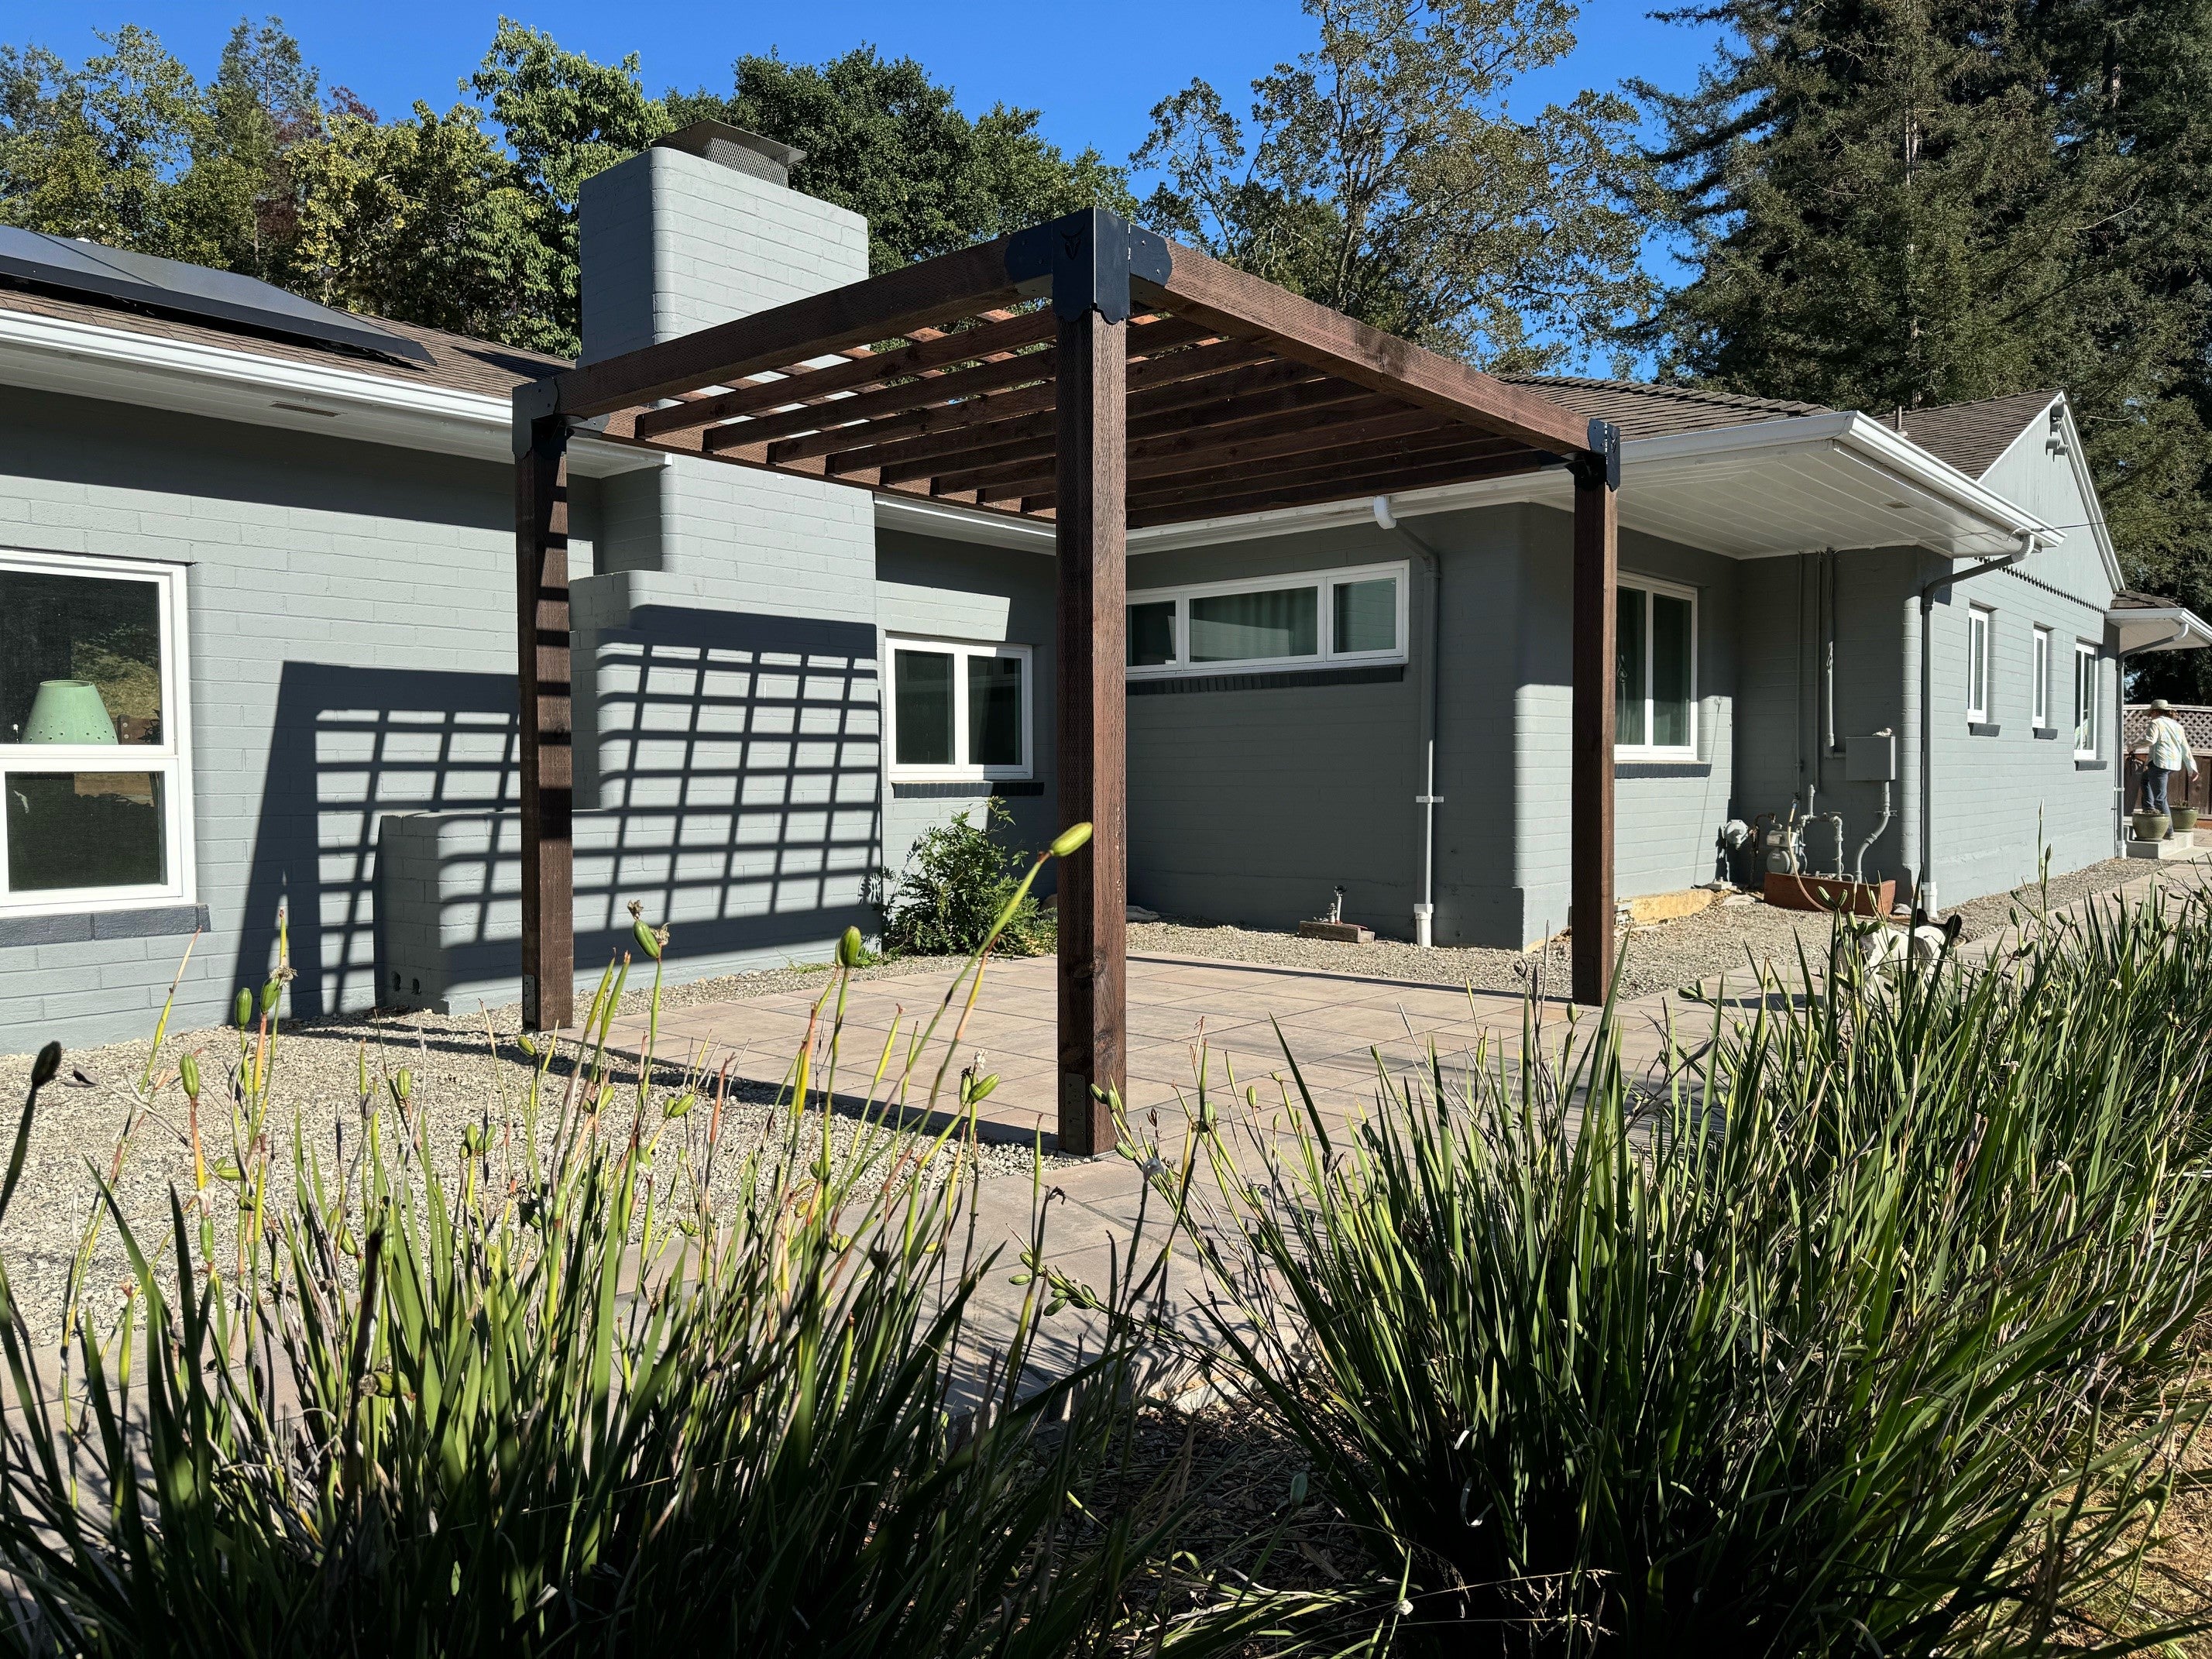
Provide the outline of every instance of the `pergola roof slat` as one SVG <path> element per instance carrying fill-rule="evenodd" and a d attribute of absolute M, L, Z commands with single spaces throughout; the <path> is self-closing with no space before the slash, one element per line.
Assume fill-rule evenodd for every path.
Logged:
<path fill-rule="evenodd" d="M 1041 292 L 1038 234 L 1028 233 L 939 258 L 574 371 L 557 380 L 559 413 L 600 417 L 607 436 L 655 448 L 1043 520 L 1054 512 L 1060 366 L 1051 343 L 1065 318 L 1058 309 L 1003 310 Z M 1133 248 L 1124 281 L 1133 315 L 1115 330 L 1125 355 L 1123 435 L 1131 511 L 1238 510 L 1334 487 L 1346 497 L 1379 492 L 1462 462 L 1489 473 L 1548 466 L 1589 449 L 1589 422 L 1534 391 L 1499 381 L 1194 252 L 1124 228 Z M 810 368 L 841 353 L 851 361 Z"/>
<path fill-rule="evenodd" d="M 558 414 L 584 419 L 709 386 L 732 386 L 750 375 L 870 343 L 907 336 L 915 328 L 957 322 L 1020 298 L 1006 260 L 1010 238 L 1000 238 L 766 311 L 568 371 L 555 378 Z"/>
<path fill-rule="evenodd" d="M 967 430 L 1025 414 L 1040 414 L 1054 408 L 1057 389 L 1049 379 L 1043 384 L 948 405 L 937 405 L 856 425 L 835 427 L 769 445 L 765 458 L 771 465 L 823 455 L 834 456 L 828 471 L 846 474 L 881 465 L 873 448 L 893 439 Z M 1130 384 L 1149 388 L 1266 360 L 1265 349 L 1244 343 L 1224 343 L 1188 348 L 1133 361 L 1127 368 Z M 1172 337 L 1184 343 L 1200 336 L 1200 330 L 1177 324 Z M 1032 358 L 1047 365 L 1044 374 L 1049 377 L 1053 359 L 1048 352 Z M 730 447 L 752 428 L 749 426 L 733 428 Z"/>
<path fill-rule="evenodd" d="M 1516 439 L 1536 449 L 1562 455 L 1578 453 L 1588 445 L 1588 422 L 1537 393 L 1513 386 L 1182 247 L 1174 247 L 1172 272 L 1164 290 L 1140 280 L 1132 285 L 1146 300 L 1182 315 L 1212 324 L 1226 334 L 1264 339 L 1284 356 L 1380 392 Z"/>
<path fill-rule="evenodd" d="M 866 387 L 901 374 L 919 374 L 1041 344 L 1052 339 L 1054 326 L 1048 313 L 1026 313 L 950 334 L 930 331 L 931 338 L 818 369 L 802 363 L 786 365 L 776 371 L 781 378 L 743 386 L 677 408 L 648 411 L 640 416 L 635 427 L 640 437 L 712 424 L 793 403 Z"/>

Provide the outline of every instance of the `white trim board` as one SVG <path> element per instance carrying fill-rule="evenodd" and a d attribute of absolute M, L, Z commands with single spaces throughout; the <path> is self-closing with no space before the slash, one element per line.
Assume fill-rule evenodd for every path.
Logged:
<path fill-rule="evenodd" d="M 403 380 L 334 364 L 313 363 L 0 308 L 0 381 L 73 396 L 204 415 L 247 423 L 512 463 L 512 408 L 508 398 Z M 580 435 L 571 443 L 572 465 L 580 476 L 601 477 L 658 466 L 662 457 Z"/>

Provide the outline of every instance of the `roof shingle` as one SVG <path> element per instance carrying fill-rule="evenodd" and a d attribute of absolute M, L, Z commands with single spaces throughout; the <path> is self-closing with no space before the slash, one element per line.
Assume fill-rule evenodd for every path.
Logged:
<path fill-rule="evenodd" d="M 1971 403 L 1895 411 L 1882 422 L 1967 476 L 1979 480 L 2029 425 L 2041 417 L 2061 392 L 2045 389 Z"/>
<path fill-rule="evenodd" d="M 337 367 L 403 382 L 507 398 L 515 386 L 570 367 L 565 359 L 380 318 L 379 325 L 422 344 L 433 359 L 427 368 L 300 340 L 279 337 L 0 283 L 0 310 L 131 331 L 150 337 L 246 352 L 279 360 Z"/>
<path fill-rule="evenodd" d="M 1682 432 L 1731 428 L 1761 422 L 1832 412 L 1814 404 L 1754 398 L 1669 383 L 1645 383 L 1597 378 L 1506 375 L 1497 378 L 1537 391 L 1576 413 L 1614 422 L 1626 440 L 1669 435 Z"/>

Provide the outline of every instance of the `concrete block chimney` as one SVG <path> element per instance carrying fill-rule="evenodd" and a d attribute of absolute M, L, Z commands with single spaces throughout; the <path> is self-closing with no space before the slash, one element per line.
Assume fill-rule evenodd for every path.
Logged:
<path fill-rule="evenodd" d="M 804 157 L 792 148 L 719 122 L 702 121 L 662 137 L 646 151 L 589 178 L 582 187 L 580 208 L 583 362 L 590 362 L 860 280 L 869 273 L 866 218 L 789 188 L 788 168 Z"/>

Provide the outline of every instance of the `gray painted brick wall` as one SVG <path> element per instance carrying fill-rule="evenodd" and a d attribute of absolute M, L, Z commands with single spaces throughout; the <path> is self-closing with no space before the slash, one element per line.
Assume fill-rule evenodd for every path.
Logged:
<path fill-rule="evenodd" d="M 238 985 L 260 982 L 274 962 L 279 905 L 289 908 L 295 979 L 289 1005 L 298 1014 L 368 1006 L 375 994 L 374 848 L 376 820 L 386 811 L 495 802 L 513 787 L 512 482 L 505 467 L 265 428 L 228 426 L 16 389 L 0 414 L 0 544 L 17 549 L 175 562 L 186 567 L 198 891 L 211 919 L 178 994 L 180 1028 L 221 1020 Z M 55 1036 L 75 1046 L 143 1036 L 150 1029 L 186 941 L 166 937 L 0 949 L 0 1050 L 21 1050 Z M 577 556 L 587 562 L 594 528 L 592 491 L 579 487 L 574 512 Z"/>

